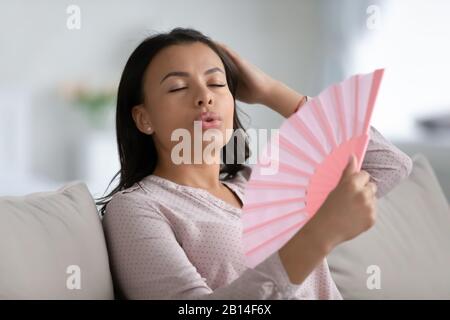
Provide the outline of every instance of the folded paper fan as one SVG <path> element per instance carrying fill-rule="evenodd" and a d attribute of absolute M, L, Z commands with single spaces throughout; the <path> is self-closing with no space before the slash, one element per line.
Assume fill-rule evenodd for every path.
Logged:
<path fill-rule="evenodd" d="M 356 75 L 340 83 L 331 86 L 309 101 L 283 123 L 278 134 L 273 137 L 261 154 L 258 162 L 253 167 L 251 176 L 246 186 L 242 218 L 243 228 L 243 242 L 246 266 L 254 267 L 280 248 L 298 232 L 318 210 L 328 195 L 337 185 L 352 153 L 356 156 L 358 170 L 360 170 L 369 139 L 370 120 L 378 92 L 384 69 L 380 69 L 368 74 Z"/>

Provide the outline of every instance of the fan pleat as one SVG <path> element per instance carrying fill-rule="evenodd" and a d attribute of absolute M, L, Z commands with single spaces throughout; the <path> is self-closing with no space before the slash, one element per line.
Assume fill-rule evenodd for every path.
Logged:
<path fill-rule="evenodd" d="M 290 203 L 295 202 L 303 202 L 305 201 L 305 197 L 297 197 L 293 198 L 290 198 L 278 200 L 264 202 L 251 204 L 246 204 L 244 207 L 247 213 L 249 213 L 254 210 L 263 208 L 267 208 L 271 207 Z"/>
<path fill-rule="evenodd" d="M 305 138 L 316 150 L 320 152 L 323 157 L 327 157 L 328 153 L 313 134 L 310 130 L 304 123 L 301 119 L 296 116 L 295 116 L 291 119 L 291 123 L 301 134 L 302 132 Z"/>
<path fill-rule="evenodd" d="M 338 115 L 341 131 L 342 129 L 342 135 L 343 139 L 341 143 L 348 141 L 348 134 L 346 128 L 345 120 L 346 114 L 345 110 L 343 106 L 343 99 L 342 90 L 340 86 L 336 85 L 334 85 L 332 89 L 332 90 L 334 94 L 334 101 L 338 110 Z"/>
<path fill-rule="evenodd" d="M 297 229 L 301 228 L 307 221 L 305 221 L 306 219 L 305 220 L 291 226 L 285 229 L 281 232 L 272 237 L 258 245 L 252 248 L 248 251 L 247 250 L 246 255 L 251 255 L 256 251 L 264 247 L 268 244 L 275 241 L 276 240 L 281 237 L 282 237 L 291 232 L 295 233 Z"/>
<path fill-rule="evenodd" d="M 283 182 L 279 183 L 271 181 L 261 180 L 254 180 L 247 183 L 247 187 L 248 186 L 252 188 L 263 189 L 271 188 L 269 189 L 280 189 L 299 188 L 306 188 L 306 186 L 305 185 L 289 183 L 285 183 Z"/>
<path fill-rule="evenodd" d="M 285 138 L 284 137 L 280 135 L 279 140 L 280 138 L 280 146 L 282 147 L 293 155 L 298 157 L 308 162 L 314 166 L 318 165 L 318 163 L 310 157 L 307 155 L 300 149 Z"/>
<path fill-rule="evenodd" d="M 281 172 L 289 173 L 295 175 L 302 177 L 310 177 L 311 175 L 311 174 L 307 172 L 292 166 L 283 162 L 279 161 L 278 163 L 278 167 Z"/>
<path fill-rule="evenodd" d="M 356 75 L 353 77 L 354 81 L 354 89 L 355 87 L 354 94 L 354 102 L 352 106 L 354 110 L 354 122 L 353 126 L 354 130 L 354 135 L 359 135 L 360 131 L 358 130 L 359 124 L 359 106 L 358 108 L 359 102 L 359 77 L 360 76 Z"/>
<path fill-rule="evenodd" d="M 372 82 L 369 98 L 366 115 L 365 116 L 364 125 L 366 129 L 367 134 L 368 133 L 369 127 L 369 123 L 373 110 L 376 100 L 379 89 L 384 72 L 384 69 L 380 69 L 375 71 Z"/>
<path fill-rule="evenodd" d="M 248 228 L 244 229 L 244 234 L 247 234 L 255 231 L 267 225 L 272 223 L 281 221 L 281 220 L 289 218 L 293 216 L 293 215 L 297 215 L 306 212 L 306 209 L 298 209 L 300 210 L 296 210 L 286 213 L 288 214 L 281 215 L 263 222 L 261 223 Z"/>
<path fill-rule="evenodd" d="M 335 138 L 331 125 L 327 119 L 327 118 L 324 113 L 323 109 L 323 105 L 320 100 L 320 97 L 316 100 L 311 101 L 312 105 L 313 105 L 312 110 L 319 122 L 319 124 L 325 133 L 327 140 L 327 141 L 331 143 L 331 148 L 332 150 L 336 148 L 337 146 L 336 138 Z"/>

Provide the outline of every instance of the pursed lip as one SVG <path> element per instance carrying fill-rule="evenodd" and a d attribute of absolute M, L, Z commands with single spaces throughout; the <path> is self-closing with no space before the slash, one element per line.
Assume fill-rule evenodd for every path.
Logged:
<path fill-rule="evenodd" d="M 222 119 L 220 115 L 214 112 L 202 112 L 196 119 L 195 121 L 201 121 L 201 128 L 204 130 L 212 128 L 220 128 L 220 127 L 222 123 Z"/>
<path fill-rule="evenodd" d="M 218 114 L 214 112 L 203 112 L 195 119 L 198 121 L 212 121 L 217 120 L 221 121 L 222 119 L 219 114 Z"/>

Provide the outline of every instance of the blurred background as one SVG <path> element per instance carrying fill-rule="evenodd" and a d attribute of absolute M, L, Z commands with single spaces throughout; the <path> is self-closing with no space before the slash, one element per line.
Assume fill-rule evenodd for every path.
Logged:
<path fill-rule="evenodd" d="M 95 198 L 101 196 L 119 167 L 114 130 L 115 96 L 122 69 L 130 53 L 146 36 L 178 27 L 192 27 L 232 47 L 241 55 L 271 75 L 304 94 L 314 96 L 327 86 L 356 73 L 365 73 L 384 66 L 386 71 L 372 123 L 383 135 L 408 154 L 424 153 L 431 162 L 450 202 L 450 65 L 450 0 L 398 0 L 394 1 L 338 0 L 240 0 L 216 1 L 212 0 L 116 1 L 107 0 L 85 1 L 0 1 L 0 195 L 18 195 L 55 189 L 72 180 L 83 180 Z M 264 106 L 237 103 L 251 117 L 250 128 L 278 128 L 284 118 Z"/>

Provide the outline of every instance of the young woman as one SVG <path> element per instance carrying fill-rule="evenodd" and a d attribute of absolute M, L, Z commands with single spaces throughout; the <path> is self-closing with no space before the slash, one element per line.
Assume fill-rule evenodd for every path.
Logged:
<path fill-rule="evenodd" d="M 227 138 L 215 147 L 222 148 L 228 143 L 226 130 L 243 129 L 236 111 L 236 99 L 249 103 L 261 103 L 288 118 L 305 102 L 306 98 L 263 72 L 224 45 L 216 43 L 196 30 L 177 28 L 168 33 L 153 36 L 143 41 L 131 55 L 124 69 L 118 91 L 116 126 L 118 147 L 121 166 L 119 185 L 97 204 L 102 204 L 103 223 L 116 290 L 120 297 L 131 299 L 338 299 L 342 298 L 330 275 L 326 257 L 335 246 L 360 234 L 373 225 L 375 218 L 375 195 L 380 198 L 411 171 L 411 160 L 372 128 L 368 149 L 360 172 L 355 172 L 356 160 L 352 157 L 338 184 L 312 219 L 283 247 L 254 268 L 245 267 L 241 238 L 242 228 L 240 218 L 245 184 L 251 173 L 251 166 L 233 161 L 174 164 L 171 151 L 178 142 L 171 139 L 171 133 L 180 128 L 187 130 L 195 140 L 203 138 L 194 135 L 194 122 L 201 121 L 203 130 L 213 126 Z M 215 159 L 227 156 L 224 147 L 221 154 L 214 153 Z M 249 157 L 249 146 L 245 144 L 245 160 Z M 200 142 L 203 149 L 206 142 Z"/>

